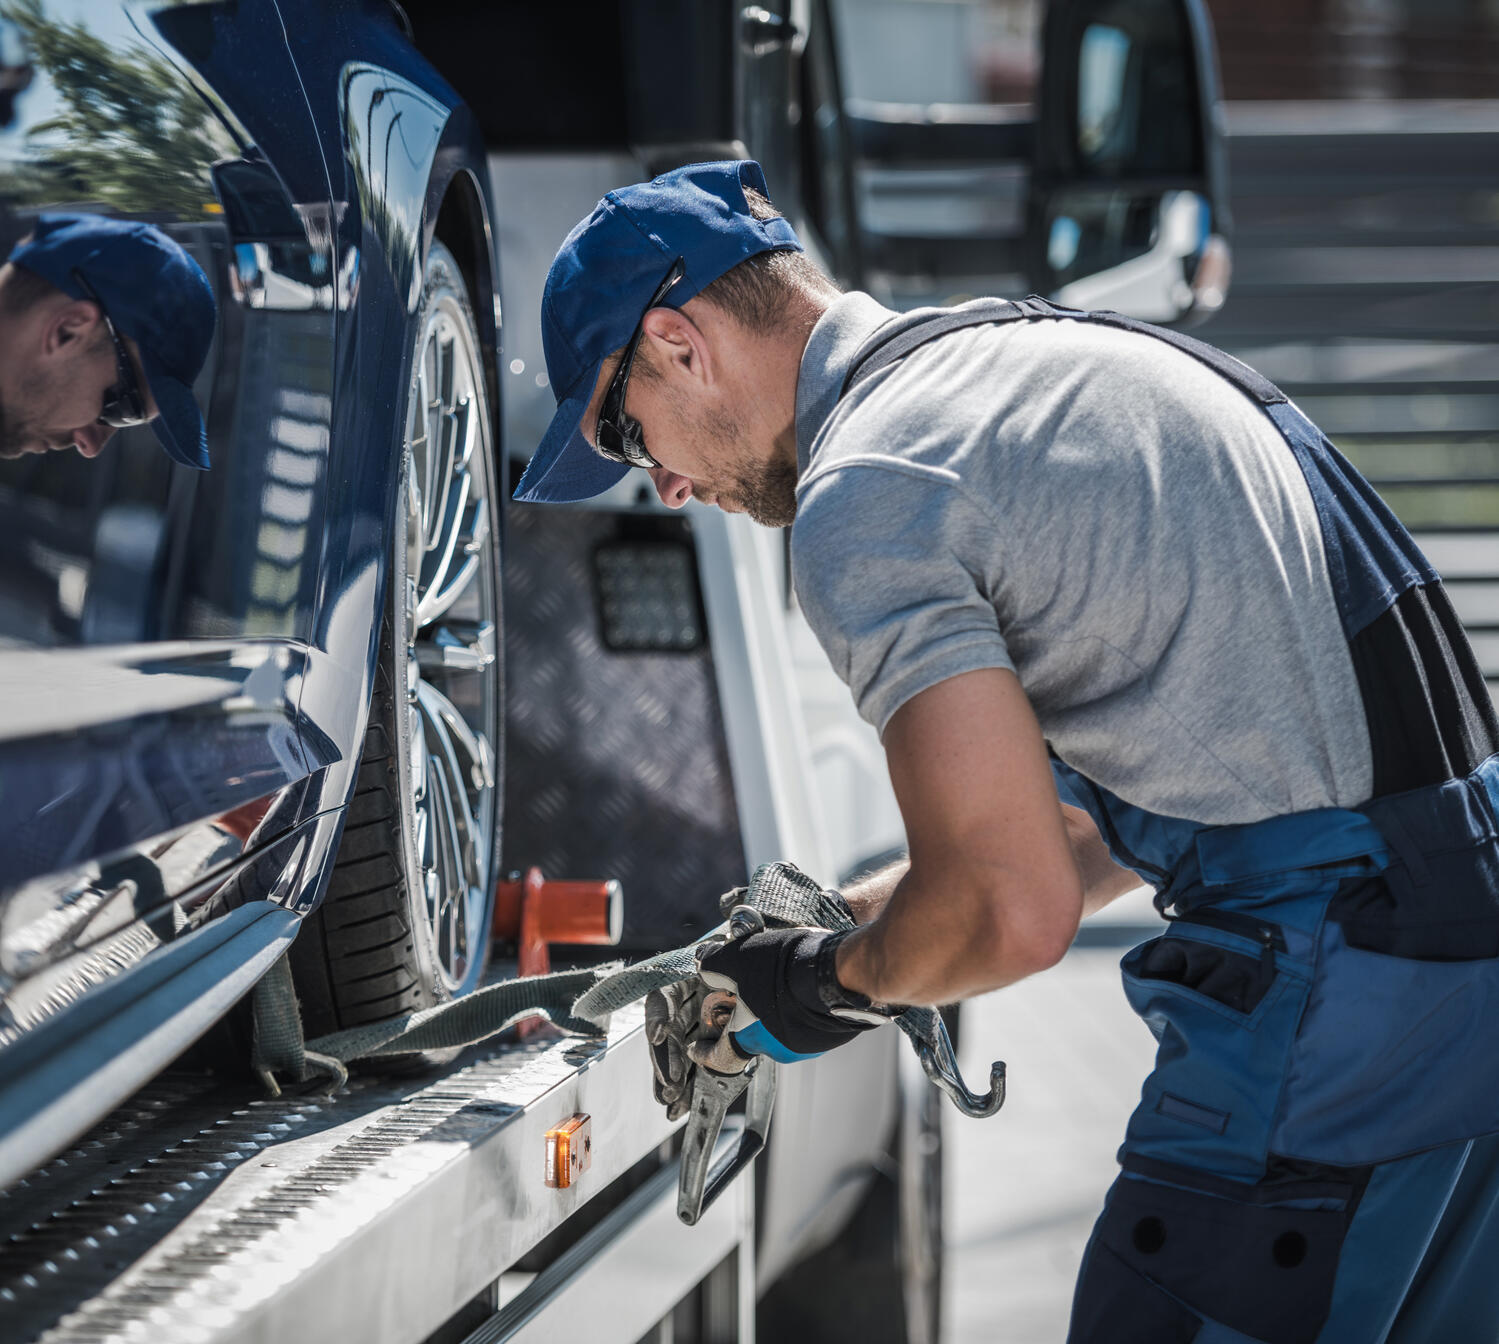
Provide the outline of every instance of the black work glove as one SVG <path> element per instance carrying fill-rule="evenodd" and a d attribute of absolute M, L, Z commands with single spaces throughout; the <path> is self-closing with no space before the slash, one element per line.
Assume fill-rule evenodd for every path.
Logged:
<path fill-rule="evenodd" d="M 875 1008 L 866 997 L 843 988 L 836 977 L 835 949 L 849 931 L 834 932 L 808 928 L 770 929 L 727 943 L 701 957 L 700 967 L 708 986 L 733 992 L 759 1021 L 747 1027 L 733 1030 L 733 1042 L 743 1051 L 789 1061 L 821 1054 L 888 1020 L 891 1015 Z"/>

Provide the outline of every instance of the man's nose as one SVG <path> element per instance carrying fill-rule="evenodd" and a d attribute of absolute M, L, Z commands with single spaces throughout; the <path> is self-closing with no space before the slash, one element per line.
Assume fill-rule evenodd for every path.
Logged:
<path fill-rule="evenodd" d="M 683 507 L 692 497 L 692 482 L 685 477 L 661 467 L 647 469 L 661 500 L 666 506 L 674 509 Z"/>
<path fill-rule="evenodd" d="M 80 453 L 87 458 L 93 458 L 99 453 L 115 432 L 113 427 L 96 422 L 73 431 L 73 440 Z"/>

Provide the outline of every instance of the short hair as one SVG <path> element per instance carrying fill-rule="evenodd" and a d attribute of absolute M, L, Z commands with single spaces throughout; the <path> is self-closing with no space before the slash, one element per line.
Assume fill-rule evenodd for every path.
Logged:
<path fill-rule="evenodd" d="M 841 292 L 838 285 L 804 252 L 781 248 L 759 253 L 736 264 L 700 290 L 698 296 L 711 302 L 751 331 L 764 334 L 772 331 L 785 316 L 788 308 L 807 298 L 833 297 Z M 780 211 L 759 191 L 746 185 L 743 189 L 750 216 L 760 221 L 784 217 Z M 659 377 L 659 371 L 649 359 L 638 356 L 632 374 L 648 381 Z M 616 367 L 623 354 L 623 346 L 609 354 L 605 365 Z"/>
<path fill-rule="evenodd" d="M 758 253 L 734 266 L 702 289 L 699 293 L 752 331 L 769 332 L 784 318 L 788 305 L 801 298 L 837 295 L 839 287 L 805 252 L 781 249 Z M 744 187 L 744 195 L 752 218 L 761 221 L 783 217 L 769 199 L 754 188 Z"/>
<path fill-rule="evenodd" d="M 0 286 L 0 310 L 12 316 L 16 316 L 27 311 L 36 304 L 60 292 L 51 282 L 23 265 L 10 262 L 10 273 L 4 284 Z"/>

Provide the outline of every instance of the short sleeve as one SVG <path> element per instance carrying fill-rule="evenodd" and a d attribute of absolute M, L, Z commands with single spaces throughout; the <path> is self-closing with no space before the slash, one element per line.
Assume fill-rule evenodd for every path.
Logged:
<path fill-rule="evenodd" d="M 850 688 L 860 714 L 882 734 L 892 715 L 916 694 L 948 678 L 980 668 L 1014 669 L 994 607 L 982 585 L 982 553 L 998 548 L 992 524 L 953 483 L 938 474 L 896 466 L 853 464 L 822 471 L 802 486 L 792 537 L 793 582 L 799 603 L 836 672 Z"/>

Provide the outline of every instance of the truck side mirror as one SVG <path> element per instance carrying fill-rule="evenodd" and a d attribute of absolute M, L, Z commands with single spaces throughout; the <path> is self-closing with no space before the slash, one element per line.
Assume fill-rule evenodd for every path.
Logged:
<path fill-rule="evenodd" d="M 1199 320 L 1223 305 L 1231 269 L 1226 181 L 1213 37 L 1202 0 L 1052 0 L 1043 29 L 1043 63 L 1024 248 L 1027 277 L 1033 289 L 1072 307 L 1113 309 L 1157 324 Z"/>

